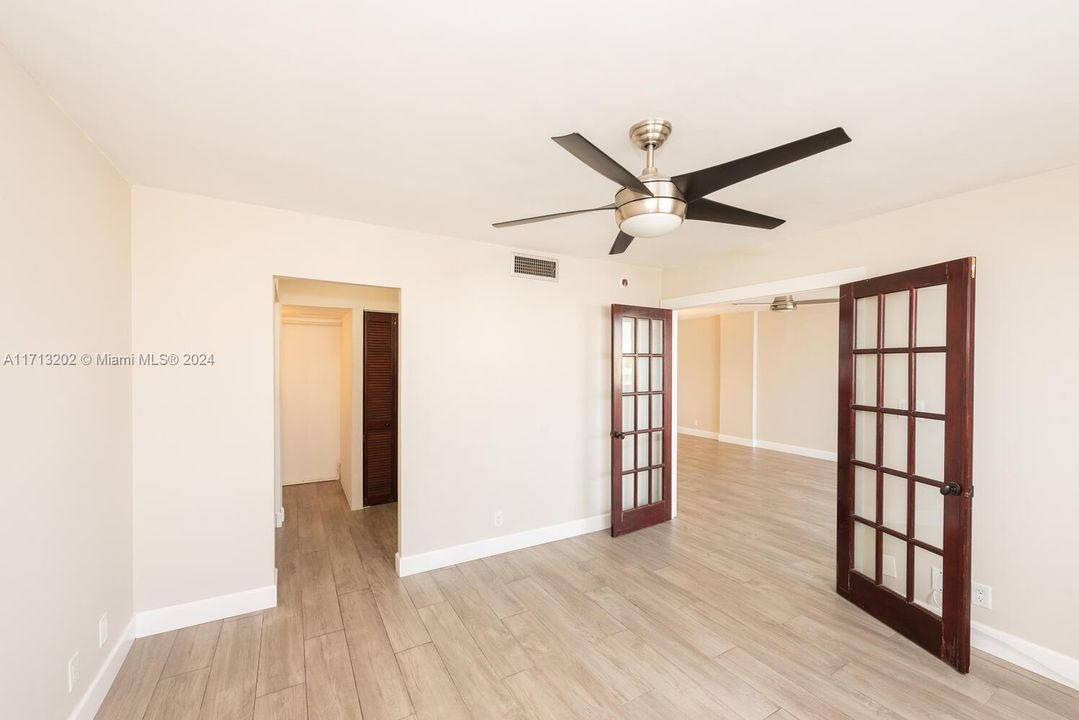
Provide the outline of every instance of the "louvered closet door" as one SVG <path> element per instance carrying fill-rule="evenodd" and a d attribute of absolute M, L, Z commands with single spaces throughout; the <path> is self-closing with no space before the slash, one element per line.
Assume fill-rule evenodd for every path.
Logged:
<path fill-rule="evenodd" d="M 397 316 L 392 313 L 364 312 L 363 417 L 364 431 L 363 446 L 364 506 L 395 502 L 397 498 Z"/>

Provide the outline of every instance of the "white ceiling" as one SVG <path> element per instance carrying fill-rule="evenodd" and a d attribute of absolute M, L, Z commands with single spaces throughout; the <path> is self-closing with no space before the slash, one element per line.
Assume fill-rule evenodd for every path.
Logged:
<path fill-rule="evenodd" d="M 801 0 L 656 3 L 652 0 L 377 3 L 337 0 L 271 3 L 252 0 L 0 0 L 0 40 L 133 182 L 560 253 L 602 258 L 617 232 L 610 212 L 503 230 L 489 228 L 492 221 L 605 204 L 616 189 L 547 138 L 577 130 L 636 173 L 644 162 L 625 134 L 634 121 L 657 114 L 674 122 L 674 134 L 658 155 L 658 167 L 669 175 L 697 169 L 841 125 L 855 142 L 712 195 L 716 199 L 789 220 L 775 232 L 691 222 L 670 236 L 635 242 L 625 260 L 667 266 L 689 263 L 776 237 L 787 237 L 963 190 L 1079 162 L 1079 3 L 1069 0 L 1002 1 L 808 2 Z"/>

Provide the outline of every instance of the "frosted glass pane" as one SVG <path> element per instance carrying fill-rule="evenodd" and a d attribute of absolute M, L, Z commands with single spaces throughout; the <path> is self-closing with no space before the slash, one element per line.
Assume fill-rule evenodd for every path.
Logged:
<path fill-rule="evenodd" d="M 648 414 L 649 408 L 649 396 L 636 396 L 637 414 L 637 430 L 646 430 L 649 426 L 649 418 Z"/>
<path fill-rule="evenodd" d="M 622 392 L 634 392 L 634 358 L 630 357 L 622 357 Z"/>
<path fill-rule="evenodd" d="M 907 471 L 907 442 L 908 422 L 907 417 L 887 414 L 883 416 L 884 422 L 883 455 L 882 465 L 885 467 L 903 471 Z"/>
<path fill-rule="evenodd" d="M 910 291 L 901 291 L 884 296 L 885 303 L 884 308 L 884 347 L 907 347 L 909 343 L 909 305 Z"/>
<path fill-rule="evenodd" d="M 927 478 L 944 482 L 944 421 L 918 418 L 915 425 L 915 474 Z"/>
<path fill-rule="evenodd" d="M 876 406 L 877 376 L 877 355 L 854 355 L 855 375 L 855 404 L 869 406 Z"/>
<path fill-rule="evenodd" d="M 854 459 L 876 464 L 876 413 L 861 411 L 855 411 L 855 418 Z"/>
<path fill-rule="evenodd" d="M 621 429 L 623 432 L 636 430 L 634 418 L 634 396 L 622 396 L 622 425 Z"/>
<path fill-rule="evenodd" d="M 622 470 L 625 471 L 634 469 L 634 450 L 635 436 L 628 435 L 620 441 L 622 446 Z"/>
<path fill-rule="evenodd" d="M 623 474 L 621 483 L 622 487 L 622 511 L 633 509 L 634 505 L 634 498 L 633 494 L 634 484 L 634 473 Z"/>
<path fill-rule="evenodd" d="M 937 487 L 915 482 L 915 538 L 935 547 L 943 549 L 943 518 L 944 498 Z"/>
<path fill-rule="evenodd" d="M 884 396 L 882 406 L 899 409 L 907 409 L 909 402 L 909 383 L 908 364 L 909 360 L 907 354 L 887 354 L 882 356 L 884 364 L 883 391 Z"/>
<path fill-rule="evenodd" d="M 651 471 L 652 493 L 652 502 L 661 502 L 663 499 L 663 469 L 655 469 Z"/>
<path fill-rule="evenodd" d="M 625 354 L 630 354 L 634 352 L 635 342 L 634 343 L 635 333 L 634 335 L 635 321 L 631 318 L 622 318 L 622 346 L 621 351 Z"/>
<path fill-rule="evenodd" d="M 661 428 L 663 425 L 663 395 L 651 395 L 651 402 L 652 408 L 651 417 L 651 426 L 654 428 Z"/>
<path fill-rule="evenodd" d="M 636 375 L 638 392 L 645 392 L 649 390 L 649 358 L 645 357 L 637 357 L 637 371 Z"/>
<path fill-rule="evenodd" d="M 853 565 L 854 569 L 871 579 L 875 579 L 876 530 L 855 520 L 853 526 L 854 530 L 853 545 Z"/>
<path fill-rule="evenodd" d="M 908 484 L 906 479 L 884 473 L 883 478 L 883 524 L 890 528 L 906 534 L 907 524 L 907 496 Z"/>
<path fill-rule="evenodd" d="M 650 362 L 651 370 L 651 389 L 655 391 L 661 391 L 663 388 L 663 357 L 653 357 Z"/>
<path fill-rule="evenodd" d="M 651 352 L 655 354 L 659 354 L 664 352 L 664 320 L 651 320 Z"/>
<path fill-rule="evenodd" d="M 884 533 L 882 537 L 882 585 L 905 597 L 907 586 L 906 578 L 907 574 L 907 542 Z"/>
<path fill-rule="evenodd" d="M 637 446 L 636 451 L 637 463 L 636 468 L 643 468 L 648 467 L 648 452 L 649 448 L 648 441 L 648 433 L 644 433 L 636 436 Z"/>
<path fill-rule="evenodd" d="M 916 345 L 921 347 L 946 345 L 947 292 L 947 285 L 938 285 L 917 290 Z"/>
<path fill-rule="evenodd" d="M 649 504 L 649 499 L 648 495 L 649 491 L 649 474 L 647 471 L 637 472 L 637 506 L 640 507 Z"/>
<path fill-rule="evenodd" d="M 916 410 L 920 412 L 945 413 L 945 393 L 946 353 L 918 353 L 916 361 Z"/>
<path fill-rule="evenodd" d="M 869 520 L 876 521 L 876 472 L 859 466 L 855 466 L 854 513 Z"/>
<path fill-rule="evenodd" d="M 644 318 L 637 318 L 636 345 L 637 353 L 649 353 L 649 320 Z"/>
<path fill-rule="evenodd" d="M 938 616 L 942 615 L 941 606 L 943 602 L 943 557 L 915 546 L 914 577 L 914 599 L 916 603 Z M 938 578 L 935 586 L 939 589 L 934 592 L 934 577 Z"/>
<path fill-rule="evenodd" d="M 877 308 L 878 300 L 876 296 L 857 299 L 855 305 L 855 348 L 877 348 Z"/>
<path fill-rule="evenodd" d="M 651 435 L 651 465 L 658 465 L 663 463 L 663 432 L 653 432 Z"/>

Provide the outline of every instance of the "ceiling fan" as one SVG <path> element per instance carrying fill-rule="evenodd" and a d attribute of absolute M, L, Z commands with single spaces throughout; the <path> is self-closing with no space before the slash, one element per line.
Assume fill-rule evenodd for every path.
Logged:
<path fill-rule="evenodd" d="M 768 305 L 770 311 L 785 312 L 792 312 L 799 306 L 804 305 L 839 303 L 839 298 L 826 299 L 794 300 L 792 295 L 778 295 L 770 302 L 736 302 L 731 304 L 738 305 Z"/>
<path fill-rule="evenodd" d="M 502 228 L 601 210 L 614 210 L 619 232 L 609 254 L 622 254 L 636 237 L 656 237 L 674 231 L 686 219 L 771 229 L 783 224 L 784 220 L 745 210 L 706 199 L 706 195 L 744 180 L 849 142 L 850 138 L 842 128 L 836 128 L 745 157 L 696 171 L 671 177 L 660 174 L 654 165 L 654 153 L 668 138 L 672 129 L 671 123 L 661 119 L 649 119 L 634 124 L 628 133 L 635 146 L 646 152 L 646 166 L 641 175 L 636 177 L 578 133 L 551 138 L 558 144 L 591 168 L 620 186 L 613 203 L 602 206 L 495 223 L 493 227 Z"/>

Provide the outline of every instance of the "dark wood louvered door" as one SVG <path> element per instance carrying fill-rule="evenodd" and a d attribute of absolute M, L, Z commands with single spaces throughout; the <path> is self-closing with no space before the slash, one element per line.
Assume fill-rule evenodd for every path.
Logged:
<path fill-rule="evenodd" d="M 843 285 L 840 291 L 837 589 L 841 595 L 964 674 L 969 668 L 970 640 L 973 402 L 974 299 L 974 258 L 968 258 Z"/>
<path fill-rule="evenodd" d="M 391 313 L 364 311 L 363 414 L 363 502 L 365 506 L 395 502 L 397 498 L 397 364 L 398 315 Z"/>

